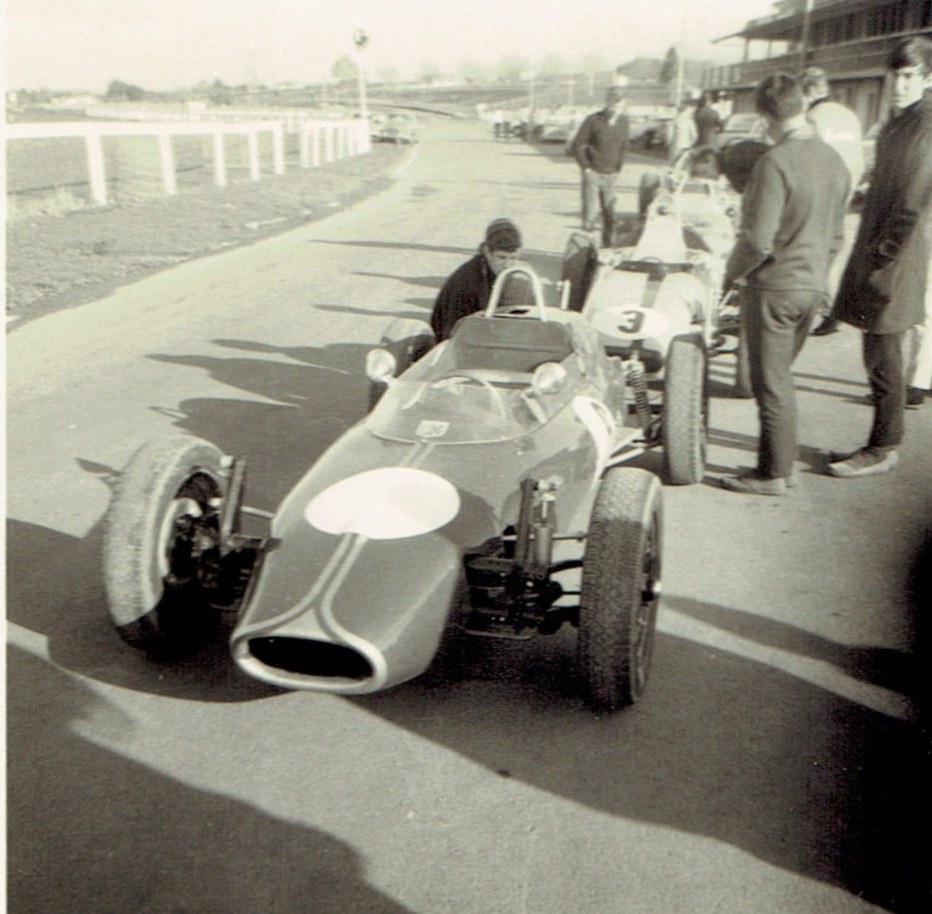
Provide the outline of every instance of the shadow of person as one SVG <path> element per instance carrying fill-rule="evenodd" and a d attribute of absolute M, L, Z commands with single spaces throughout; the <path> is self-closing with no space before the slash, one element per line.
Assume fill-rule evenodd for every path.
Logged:
<path fill-rule="evenodd" d="M 115 705 L 106 702 L 76 679 L 15 648 L 10 654 L 8 698 L 7 898 L 9 910 L 43 914 L 102 911 L 117 914 L 148 912 L 195 912 L 223 914 L 294 914 L 299 911 L 350 914 L 406 914 L 406 909 L 368 883 L 356 851 L 332 836 L 293 820 L 314 814 L 302 797 L 292 798 L 288 821 L 226 796 L 182 783 L 94 743 L 102 736 L 126 741 L 135 723 Z M 260 759 L 245 756 L 242 776 L 262 778 Z"/>

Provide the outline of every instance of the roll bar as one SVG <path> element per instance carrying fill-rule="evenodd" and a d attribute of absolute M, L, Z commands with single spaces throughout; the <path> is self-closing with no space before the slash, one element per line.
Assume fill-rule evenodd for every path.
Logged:
<path fill-rule="evenodd" d="M 530 281 L 534 300 L 529 304 L 537 309 L 539 319 L 543 321 L 547 320 L 542 287 L 539 277 L 529 266 L 519 264 L 504 269 L 498 276 L 494 284 L 485 313 L 485 317 L 493 317 L 499 305 L 503 289 L 508 277 L 514 274 L 524 274 Z"/>

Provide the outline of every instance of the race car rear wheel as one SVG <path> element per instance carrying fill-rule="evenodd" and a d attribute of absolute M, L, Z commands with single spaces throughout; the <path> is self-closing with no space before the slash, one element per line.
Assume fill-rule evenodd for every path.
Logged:
<path fill-rule="evenodd" d="M 210 592 L 219 574 L 219 512 L 227 483 L 221 469 L 222 454 L 213 444 L 191 436 L 178 435 L 144 444 L 132 457 L 119 482 L 105 522 L 103 550 L 103 574 L 108 610 L 121 638 L 137 648 L 155 652 L 175 652 L 198 644 L 213 628 L 220 614 L 210 606 Z"/>
<path fill-rule="evenodd" d="M 398 318 L 390 322 L 378 345 L 387 350 L 394 356 L 396 363 L 395 377 L 399 376 L 432 348 L 435 342 L 435 337 L 430 325 L 424 321 L 414 318 Z M 370 382 L 369 397 L 369 411 L 371 411 L 380 400 L 386 389 L 385 384 Z"/>
<path fill-rule="evenodd" d="M 661 586 L 662 499 L 660 483 L 656 476 L 644 470 L 617 467 L 609 470 L 602 479 L 591 516 L 583 564 L 579 616 L 578 657 L 583 695 L 595 709 L 611 711 L 636 702 L 642 695 L 649 673 Z"/>
<path fill-rule="evenodd" d="M 686 485 L 700 482 L 704 475 L 708 424 L 709 403 L 705 346 L 699 335 L 677 336 L 672 340 L 667 357 L 664 380 L 663 418 L 661 431 L 665 477 L 672 485 Z"/>

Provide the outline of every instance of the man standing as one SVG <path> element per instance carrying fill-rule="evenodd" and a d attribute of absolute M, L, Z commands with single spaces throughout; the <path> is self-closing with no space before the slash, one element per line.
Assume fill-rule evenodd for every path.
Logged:
<path fill-rule="evenodd" d="M 818 67 L 808 67 L 801 75 L 800 84 L 807 106 L 807 116 L 813 124 L 820 139 L 832 146 L 842 158 L 850 174 L 852 194 L 863 176 L 865 167 L 861 123 L 854 112 L 830 98 L 828 78 L 825 71 Z M 826 314 L 824 318 L 812 332 L 816 336 L 825 336 L 837 330 L 837 320 Z M 833 298 L 840 280 L 842 263 L 836 261 L 830 270 L 829 283 L 830 294 Z"/>
<path fill-rule="evenodd" d="M 718 149 L 719 137 L 724 121 L 714 106 L 711 97 L 706 93 L 701 98 L 694 115 L 697 132 L 696 146 Z"/>
<path fill-rule="evenodd" d="M 888 73 L 892 90 L 894 116 L 885 124 L 877 138 L 875 166 L 862 211 L 859 230 L 836 298 L 833 316 L 863 330 L 863 357 L 874 405 L 874 418 L 867 445 L 848 455 L 833 454 L 827 473 L 839 477 L 859 477 L 889 472 L 898 462 L 897 448 L 903 438 L 906 389 L 901 348 L 904 332 L 925 319 L 924 294 L 892 294 L 894 275 L 921 212 L 932 202 L 932 94 L 924 92 L 932 83 L 932 39 L 916 36 L 898 41 L 888 60 Z"/>
<path fill-rule="evenodd" d="M 826 284 L 829 264 L 843 241 L 843 219 L 851 181 L 840 155 L 819 139 L 806 117 L 802 93 L 794 77 L 778 73 L 764 80 L 756 89 L 756 110 L 767 120 L 769 131 L 777 142 L 756 161 L 743 196 L 740 235 L 726 267 L 726 285 L 744 285 L 741 321 L 745 322 L 752 388 L 758 407 L 761 428 L 757 469 L 720 480 L 725 488 L 739 493 L 782 496 L 793 483 L 793 464 L 796 457 L 796 398 L 791 366 L 806 339 L 815 311 L 827 295 Z"/>
<path fill-rule="evenodd" d="M 460 318 L 482 309 L 487 305 L 495 279 L 502 270 L 514 264 L 520 255 L 521 237 L 517 226 L 509 219 L 501 218 L 492 221 L 488 226 L 478 253 L 460 267 L 446 280 L 439 293 L 431 316 L 431 323 L 437 342 L 448 338 L 454 326 Z"/>
<path fill-rule="evenodd" d="M 572 145 L 572 152 L 582 170 L 582 218 L 584 231 L 594 231 L 597 205 L 602 216 L 602 244 L 612 244 L 615 198 L 615 182 L 623 165 L 629 136 L 629 121 L 622 112 L 625 95 L 624 87 L 614 86 L 608 90 L 605 106 L 602 110 L 589 115 L 582 123 Z"/>

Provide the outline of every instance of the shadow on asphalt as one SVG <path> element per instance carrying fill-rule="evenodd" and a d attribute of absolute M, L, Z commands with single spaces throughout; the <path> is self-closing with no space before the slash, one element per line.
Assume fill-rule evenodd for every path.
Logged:
<path fill-rule="evenodd" d="M 614 716 L 598 718 L 581 706 L 576 687 L 575 636 L 566 631 L 523 644 L 476 639 L 452 663 L 449 656 L 421 679 L 352 704 L 495 771 L 599 811 L 713 838 L 780 867 L 843 889 L 902 914 L 927 910 L 922 795 L 928 788 L 928 728 L 893 719 L 833 695 L 778 669 L 664 633 L 658 635 L 651 685 L 642 703 Z M 357 861 L 343 844 L 171 782 L 84 742 L 69 729 L 92 700 L 84 687 L 45 664 L 27 679 L 71 700 L 61 719 L 42 720 L 59 705 L 41 694 L 11 694 L 12 820 L 26 831 L 13 848 L 14 897 L 26 898 L 46 872 L 61 872 L 62 891 L 112 885 L 115 893 L 141 892 L 151 866 L 127 866 L 122 851 L 94 860 L 99 879 L 87 879 L 87 859 L 102 835 L 133 840 L 135 829 L 118 821 L 120 805 L 106 802 L 117 784 L 126 802 L 152 803 L 155 832 L 145 839 L 178 866 L 166 868 L 182 891 L 190 891 L 189 847 L 196 847 L 198 889 L 206 899 L 241 886 L 236 903 L 215 909 L 290 911 L 287 898 L 276 908 L 254 894 L 281 862 L 293 876 L 276 887 L 285 894 L 301 886 L 302 873 L 324 866 L 323 890 L 333 893 L 328 911 L 402 911 L 360 882 Z M 368 385 L 360 369 L 368 346 L 272 347 L 249 340 L 216 340 L 236 355 L 226 358 L 151 354 L 152 359 L 204 370 L 227 387 L 261 399 L 201 398 L 157 408 L 182 428 L 250 461 L 247 503 L 271 510 L 331 442 L 364 413 Z M 100 529 L 79 540 L 35 526 L 13 523 L 8 540 L 9 619 L 48 637 L 51 658 L 64 669 L 135 690 L 206 702 L 270 698 L 277 693 L 234 672 L 223 642 L 180 664 L 160 665 L 120 643 L 106 617 L 99 574 Z M 776 621 L 755 618 L 737 608 L 701 603 L 676 594 L 666 597 L 669 608 L 768 645 L 834 663 L 863 680 L 907 688 L 930 658 L 919 628 L 914 666 L 902 657 L 839 647 Z M 42 812 L 19 805 L 49 780 L 34 767 L 45 746 L 63 737 L 73 757 L 69 770 L 95 773 L 89 786 L 93 818 L 76 835 L 49 823 L 75 821 L 73 778 L 59 780 Z M 916 610 L 928 607 L 932 552 L 927 545 L 909 581 Z M 221 843 L 204 849 L 203 822 L 217 820 Z M 48 851 L 61 859 L 22 859 L 51 833 Z M 85 461 L 86 472 L 117 478 L 119 471 Z M 807 797 L 805 808 L 786 813 L 787 797 Z M 654 470 L 661 455 L 651 451 L 637 462 Z M 351 893 L 360 892 L 370 906 L 352 907 Z M 16 664 L 35 665 L 40 661 L 14 654 Z M 47 910 L 83 909 L 72 901 Z M 274 845 L 285 856 L 269 860 Z M 765 696 L 751 707 L 747 696 Z"/>
<path fill-rule="evenodd" d="M 134 722 L 114 705 L 100 699 L 80 681 L 15 648 L 10 652 L 8 672 L 15 682 L 36 684 L 32 693 L 12 692 L 7 701 L 8 742 L 7 773 L 9 779 L 6 894 L 9 910 L 36 914 L 105 911 L 115 914 L 138 914 L 143 911 L 290 914 L 301 911 L 339 912 L 343 914 L 406 914 L 406 909 L 367 883 L 362 859 L 350 846 L 330 835 L 267 814 L 227 796 L 192 787 L 94 744 L 80 734 L 85 721 L 127 736 Z M 259 783 L 263 778 L 264 748 L 255 755 L 244 754 L 242 776 Z"/>

